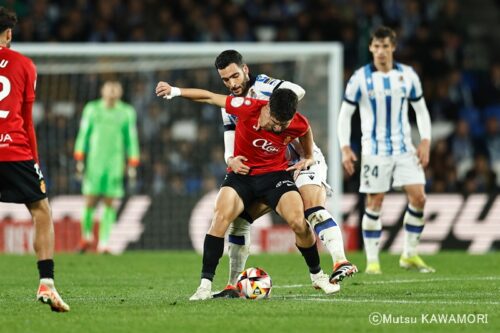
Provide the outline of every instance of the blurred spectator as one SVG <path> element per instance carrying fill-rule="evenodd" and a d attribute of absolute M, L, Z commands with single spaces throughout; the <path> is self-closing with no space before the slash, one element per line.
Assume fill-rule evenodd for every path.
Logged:
<path fill-rule="evenodd" d="M 468 171 L 467 171 L 464 182 L 463 191 L 464 195 L 479 193 L 492 193 L 496 191 L 496 175 L 489 167 L 489 162 L 487 156 L 483 154 L 477 154 L 474 159 L 474 163 L 472 168 Z"/>
<path fill-rule="evenodd" d="M 497 175 L 497 185 L 500 185 L 500 129 L 499 120 L 496 116 L 491 116 L 487 118 L 485 128 L 485 141 L 492 169 Z"/>
<path fill-rule="evenodd" d="M 487 107 L 498 108 L 498 112 L 497 116 L 500 117 L 500 62 L 498 61 L 493 63 L 489 70 L 487 77 L 481 85 L 481 89 L 478 90 L 477 95 L 477 102 L 478 106 L 483 108 Z"/>
<path fill-rule="evenodd" d="M 474 156 L 476 148 L 474 144 L 474 140 L 471 135 L 469 125 L 466 120 L 460 118 L 456 124 L 454 133 L 448 138 L 448 145 L 450 148 L 451 155 L 456 165 L 458 179 L 463 179 L 467 171 L 472 167 L 473 163 Z"/>

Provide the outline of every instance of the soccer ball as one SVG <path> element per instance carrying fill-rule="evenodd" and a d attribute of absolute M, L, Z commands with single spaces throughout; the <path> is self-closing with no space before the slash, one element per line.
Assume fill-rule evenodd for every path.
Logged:
<path fill-rule="evenodd" d="M 259 268 L 252 268 L 245 269 L 238 277 L 237 282 L 237 287 L 241 295 L 248 299 L 264 299 L 270 297 L 272 286 L 272 281 L 270 276 L 263 269 Z"/>

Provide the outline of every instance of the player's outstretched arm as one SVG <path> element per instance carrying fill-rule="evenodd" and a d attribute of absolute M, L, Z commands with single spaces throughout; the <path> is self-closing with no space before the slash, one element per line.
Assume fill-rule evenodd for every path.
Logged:
<path fill-rule="evenodd" d="M 220 107 L 225 107 L 225 104 L 227 96 L 225 95 L 216 94 L 207 90 L 192 88 L 183 88 L 173 87 L 168 83 L 163 81 L 159 81 L 156 88 L 156 93 L 158 97 L 169 99 L 179 96 L 198 102 L 216 105 Z"/>

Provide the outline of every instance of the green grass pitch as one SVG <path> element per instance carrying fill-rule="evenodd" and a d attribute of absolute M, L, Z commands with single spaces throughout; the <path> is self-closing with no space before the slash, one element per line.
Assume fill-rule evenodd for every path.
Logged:
<path fill-rule="evenodd" d="M 191 252 L 130 252 L 120 256 L 108 256 L 64 254 L 56 256 L 56 286 L 72 311 L 68 313 L 52 313 L 49 307 L 34 301 L 37 284 L 36 259 L 32 256 L 0 255 L 0 332 L 44 333 L 75 332 L 187 332 L 191 333 L 258 332 L 280 333 L 289 332 L 317 333 L 332 332 L 500 332 L 500 253 L 475 256 L 460 252 L 449 252 L 427 257 L 426 261 L 437 269 L 436 274 L 423 274 L 399 269 L 397 255 L 382 254 L 383 276 L 370 276 L 360 273 L 344 281 L 339 294 L 327 296 L 312 288 L 303 260 L 299 254 L 276 255 L 264 254 L 251 256 L 247 266 L 263 267 L 271 276 L 274 284 L 271 299 L 262 301 L 238 300 L 214 300 L 194 302 L 187 301 L 198 285 L 202 257 Z M 219 266 L 214 284 L 214 291 L 223 288 L 227 278 L 227 257 L 223 258 Z M 433 315 L 469 316 L 466 322 L 433 322 Z M 363 253 L 352 253 L 348 256 L 362 271 L 364 267 Z M 385 317 L 385 322 L 378 325 L 371 325 L 369 315 L 375 311 Z M 323 270 L 330 272 L 330 259 L 322 255 Z M 486 315 L 487 322 L 477 322 L 478 315 Z"/>

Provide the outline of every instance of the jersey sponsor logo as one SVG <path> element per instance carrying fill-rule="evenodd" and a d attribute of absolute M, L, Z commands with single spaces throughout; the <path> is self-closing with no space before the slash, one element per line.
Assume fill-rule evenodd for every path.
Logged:
<path fill-rule="evenodd" d="M 236 97 L 232 99 L 230 103 L 232 107 L 237 108 L 242 106 L 244 102 L 244 98 L 242 97 Z"/>
<path fill-rule="evenodd" d="M 14 142 L 13 141 L 13 140 L 9 134 L 10 133 L 0 133 L 0 143 Z"/>
<path fill-rule="evenodd" d="M 265 139 L 264 139 L 260 138 L 262 139 L 257 139 L 252 142 L 253 146 L 260 148 L 265 151 L 269 153 L 278 153 L 279 151 L 280 150 L 276 147 L 272 145 L 272 142 L 270 142 Z"/>
<path fill-rule="evenodd" d="M 391 96 L 396 98 L 400 98 L 405 96 L 405 89 L 404 87 L 400 89 L 385 89 L 377 91 L 375 90 L 368 90 L 368 97 L 371 99 L 380 98 L 384 98 L 387 96 Z"/>

